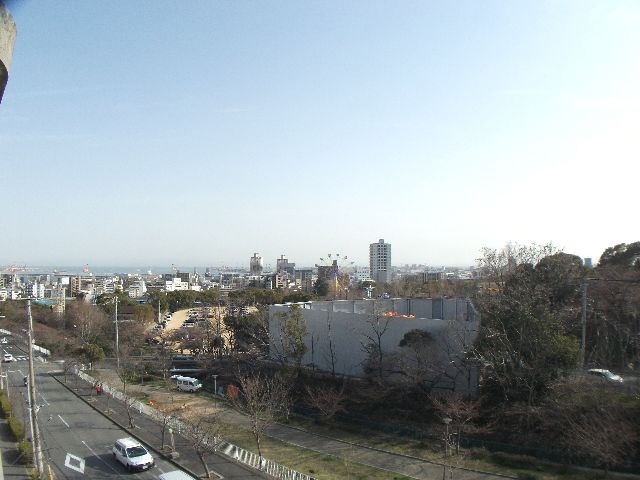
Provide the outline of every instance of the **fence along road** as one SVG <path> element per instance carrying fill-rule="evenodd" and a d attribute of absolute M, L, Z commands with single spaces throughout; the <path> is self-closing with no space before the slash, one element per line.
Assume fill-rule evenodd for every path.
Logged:
<path fill-rule="evenodd" d="M 204 438 L 203 443 L 211 448 L 214 453 L 222 454 L 228 458 L 254 469 L 262 471 L 275 478 L 286 480 L 316 480 L 315 478 L 265 458 L 260 458 L 257 454 L 230 443 L 219 437 Z M 174 417 L 169 422 L 167 426 L 179 435 L 193 440 L 195 428 L 187 422 Z M 157 422 L 162 424 L 162 414 L 152 407 L 136 400 L 131 403 L 131 408 Z M 128 396 L 118 390 L 103 383 L 104 394 L 110 395 L 115 399 L 124 403 L 133 401 Z M 93 387 L 97 380 L 76 368 L 74 372 L 78 377 Z"/>

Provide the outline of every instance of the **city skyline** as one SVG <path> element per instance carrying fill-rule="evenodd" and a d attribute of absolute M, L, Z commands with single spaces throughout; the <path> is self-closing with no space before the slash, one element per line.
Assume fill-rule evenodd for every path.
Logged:
<path fill-rule="evenodd" d="M 0 110 L 0 171 L 6 207 L 0 222 L 0 264 L 57 265 L 245 265 L 254 251 L 272 265 L 282 253 L 298 265 L 313 266 L 331 250 L 348 256 L 360 265 L 368 265 L 368 246 L 381 237 L 393 245 L 393 264 L 474 265 L 483 247 L 502 248 L 507 242 L 552 244 L 566 252 L 597 260 L 606 247 L 639 240 L 631 212 L 640 168 L 639 109 L 640 3 L 583 1 L 510 3 L 496 1 L 443 3 L 429 2 L 191 2 L 178 8 L 170 1 L 111 2 L 104 4 L 72 0 L 59 4 L 30 1 L 9 3 L 18 28 L 10 75 Z"/>

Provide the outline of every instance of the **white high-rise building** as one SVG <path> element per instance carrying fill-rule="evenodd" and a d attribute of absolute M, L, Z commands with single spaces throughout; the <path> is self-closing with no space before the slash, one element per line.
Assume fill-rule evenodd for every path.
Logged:
<path fill-rule="evenodd" d="M 370 273 L 371 277 L 375 282 L 384 283 L 391 283 L 391 244 L 385 243 L 383 238 L 376 243 L 371 243 L 369 248 L 370 266 Z"/>

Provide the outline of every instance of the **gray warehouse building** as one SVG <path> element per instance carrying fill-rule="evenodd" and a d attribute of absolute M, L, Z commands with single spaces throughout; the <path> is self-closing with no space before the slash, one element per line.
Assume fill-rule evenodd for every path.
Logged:
<path fill-rule="evenodd" d="M 480 316 L 469 299 L 460 298 L 409 299 L 405 298 L 389 299 L 343 300 L 298 303 L 307 331 L 304 341 L 307 349 L 301 364 L 339 375 L 366 377 L 370 364 L 372 343 L 378 344 L 389 364 L 385 366 L 388 379 L 402 381 L 414 377 L 413 373 L 420 371 L 424 378 L 418 381 L 432 382 L 434 387 L 471 393 L 476 392 L 478 380 L 477 369 L 466 361 L 466 352 L 477 338 L 480 322 Z M 269 306 L 270 359 L 283 360 L 286 339 L 282 335 L 283 319 L 290 312 L 291 304 Z M 410 331 L 416 337 L 427 339 L 420 348 L 406 348 L 407 335 Z"/>

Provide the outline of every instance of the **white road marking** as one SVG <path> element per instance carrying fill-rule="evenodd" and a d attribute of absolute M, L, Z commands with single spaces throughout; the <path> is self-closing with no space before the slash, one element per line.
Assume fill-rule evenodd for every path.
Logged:
<path fill-rule="evenodd" d="M 38 393 L 44 402 L 44 405 L 48 406 L 50 405 L 48 401 L 46 399 L 42 393 L 38 392 Z"/>
<path fill-rule="evenodd" d="M 92 449 L 89 446 L 85 441 L 81 441 L 81 443 L 83 443 L 89 450 L 94 456 L 98 456 L 96 452 Z"/>
<path fill-rule="evenodd" d="M 64 423 L 67 428 L 70 428 L 69 424 L 59 415 L 58 416 L 63 423 Z"/>
<path fill-rule="evenodd" d="M 80 473 L 84 474 L 85 462 L 82 458 L 76 456 L 69 453 L 67 453 L 65 460 L 65 466 L 71 469 Z M 72 461 L 77 462 L 77 465 L 74 465 L 71 463 Z"/>
<path fill-rule="evenodd" d="M 107 462 L 92 449 L 89 446 L 85 441 L 81 441 L 89 450 L 92 454 L 108 467 L 112 470 L 112 471 L 117 473 L 117 470 L 111 465 Z"/>

